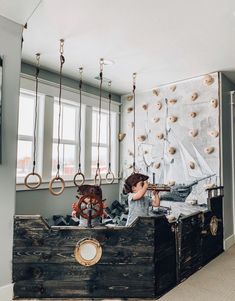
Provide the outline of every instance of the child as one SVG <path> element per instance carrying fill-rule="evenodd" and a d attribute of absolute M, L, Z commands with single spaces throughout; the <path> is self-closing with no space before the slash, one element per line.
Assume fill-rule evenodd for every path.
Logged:
<path fill-rule="evenodd" d="M 95 185 L 83 185 L 78 188 L 79 197 L 78 195 L 77 199 L 78 197 L 78 202 L 72 204 L 72 209 L 73 209 L 72 213 L 72 217 L 79 217 L 80 220 L 79 227 L 87 227 L 88 223 L 88 220 L 85 218 L 81 216 L 77 216 L 79 215 L 78 204 L 79 200 L 85 195 L 93 195 L 97 198 L 95 199 L 102 201 L 102 205 L 104 209 L 105 206 L 102 200 L 102 191 L 100 187 Z M 96 226 L 100 225 L 101 217 L 99 216 L 91 220 L 91 224 L 93 227 Z"/>
<path fill-rule="evenodd" d="M 123 191 L 124 194 L 130 194 L 128 195 L 128 199 L 129 211 L 126 226 L 128 226 L 139 216 L 148 216 L 149 207 L 150 203 L 150 197 L 145 196 L 145 194 L 148 188 L 148 183 L 146 182 L 149 177 L 145 175 L 139 173 L 135 173 L 131 175 L 125 180 Z M 160 203 L 160 201 L 159 196 L 157 191 L 153 192 L 152 202 L 152 206 L 157 207 L 159 207 Z"/>

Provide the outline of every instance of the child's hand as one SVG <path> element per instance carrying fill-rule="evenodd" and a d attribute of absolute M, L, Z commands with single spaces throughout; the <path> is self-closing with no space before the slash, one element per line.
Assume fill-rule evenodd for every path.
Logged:
<path fill-rule="evenodd" d="M 159 191 L 157 190 L 153 190 L 153 194 L 154 196 L 159 195 Z"/>
<path fill-rule="evenodd" d="M 72 208 L 73 210 L 77 210 L 77 203 L 73 203 L 72 206 Z"/>
<path fill-rule="evenodd" d="M 71 214 L 73 218 L 75 218 L 77 213 L 74 209 Z"/>
<path fill-rule="evenodd" d="M 152 206 L 154 207 L 158 207 L 160 206 L 160 202 L 159 191 L 157 190 L 153 190 L 152 202 Z"/>
<path fill-rule="evenodd" d="M 147 189 L 149 185 L 147 181 L 145 181 L 143 187 L 143 188 Z"/>

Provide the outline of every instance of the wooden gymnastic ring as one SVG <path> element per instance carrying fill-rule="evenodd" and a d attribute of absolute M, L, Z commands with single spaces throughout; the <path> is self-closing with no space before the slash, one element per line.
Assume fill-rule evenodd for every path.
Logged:
<path fill-rule="evenodd" d="M 106 175 L 105 177 L 106 179 L 106 183 L 108 184 L 112 184 L 114 181 L 114 177 L 115 179 L 114 174 L 111 170 L 109 170 Z M 111 177 L 108 176 L 111 175 Z"/>
<path fill-rule="evenodd" d="M 98 173 L 96 173 L 94 179 L 94 184 L 100 186 L 101 184 L 102 179 L 101 176 L 100 172 Z M 98 185 L 97 182 L 97 180 L 98 181 Z M 98 180 L 97 179 L 98 177 Z"/>
<path fill-rule="evenodd" d="M 85 177 L 84 174 L 79 171 L 75 174 L 73 181 L 75 186 L 79 187 L 79 186 L 83 185 L 85 181 Z M 76 177 L 80 176 L 81 176 L 81 180 L 80 181 L 75 179 L 77 178 Z M 76 182 L 78 181 L 78 183 Z"/>
<path fill-rule="evenodd" d="M 40 186 L 42 182 L 42 178 L 41 177 L 38 173 L 32 172 L 28 174 L 27 175 L 24 180 L 24 184 L 27 188 L 31 189 L 35 189 L 39 187 Z M 28 183 L 28 180 L 31 175 L 36 176 L 38 178 L 38 182 L 34 185 Z"/>
<path fill-rule="evenodd" d="M 65 183 L 63 179 L 63 178 L 60 177 L 60 176 L 56 176 L 50 180 L 49 185 L 49 189 L 50 193 L 56 196 L 57 196 L 63 193 L 63 192 L 65 188 Z M 62 185 L 60 190 L 57 192 L 53 190 L 52 186 L 55 181 L 60 181 Z"/>

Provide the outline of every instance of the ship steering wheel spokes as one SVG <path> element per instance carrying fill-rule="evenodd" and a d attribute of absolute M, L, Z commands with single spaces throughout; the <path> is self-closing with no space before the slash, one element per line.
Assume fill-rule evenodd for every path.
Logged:
<path fill-rule="evenodd" d="M 88 219 L 89 219 L 89 216 L 93 219 L 103 214 L 103 204 L 102 200 L 98 199 L 95 195 L 85 195 L 79 200 L 78 205 L 78 214 L 82 216 L 83 218 Z"/>

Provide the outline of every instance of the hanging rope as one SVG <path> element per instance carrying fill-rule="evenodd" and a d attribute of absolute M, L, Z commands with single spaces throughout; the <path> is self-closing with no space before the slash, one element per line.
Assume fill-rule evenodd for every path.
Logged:
<path fill-rule="evenodd" d="M 35 90 L 35 106 L 34 123 L 34 127 L 33 146 L 33 165 L 32 172 L 26 175 L 24 182 L 25 186 L 29 188 L 30 189 L 34 189 L 38 188 L 41 184 L 42 183 L 42 179 L 40 175 L 37 173 L 35 173 L 36 159 L 36 149 L 37 143 L 36 139 L 37 121 L 37 117 L 38 97 L 38 78 L 40 70 L 40 55 L 38 52 L 36 55 L 36 62 L 37 60 L 36 68 L 35 81 L 36 85 Z M 31 176 L 36 176 L 38 180 L 36 183 L 28 183 L 29 177 Z"/>
<path fill-rule="evenodd" d="M 102 93 L 103 75 L 103 70 L 104 60 L 102 59 L 100 59 L 100 73 L 99 75 L 100 79 L 99 96 L 99 103 L 98 120 L 98 137 L 97 154 L 97 166 L 94 179 L 94 184 L 100 186 L 101 184 L 101 180 L 100 165 L 100 161 L 99 163 L 100 157 L 100 139 L 101 121 L 101 107 Z"/>
<path fill-rule="evenodd" d="M 81 171 L 81 115 L 82 97 L 82 81 L 83 69 L 81 66 L 79 69 L 80 74 L 79 91 L 79 97 L 80 95 L 79 104 L 79 121 L 78 138 L 78 144 L 79 142 L 78 151 L 78 157 L 79 161 L 78 166 L 78 170 L 74 177 L 74 185 L 78 187 L 84 184 L 85 180 L 85 176 L 84 175 Z M 81 179 L 77 179 L 78 176 Z"/>
<path fill-rule="evenodd" d="M 114 174 L 111 169 L 111 82 L 110 80 L 108 84 L 109 88 L 109 105 L 108 109 L 109 123 L 108 127 L 109 135 L 108 142 L 109 140 L 109 151 L 108 156 L 109 160 L 108 167 L 108 171 L 106 175 L 106 183 L 111 184 L 114 182 Z"/>
<path fill-rule="evenodd" d="M 136 123 L 135 119 L 136 119 L 135 100 L 136 81 L 136 73 L 133 73 L 133 91 L 132 89 L 133 97 L 133 111 L 134 115 L 133 120 L 134 124 L 133 129 L 133 149 L 134 147 L 133 154 L 133 173 L 137 172 L 136 171 L 136 143 L 135 138 L 136 134 L 135 133 Z"/>
<path fill-rule="evenodd" d="M 52 178 L 49 184 L 49 189 L 52 194 L 56 196 L 57 196 L 63 193 L 65 187 L 65 183 L 63 179 L 63 178 L 60 177 L 60 154 L 61 126 L 61 113 L 62 105 L 61 101 L 62 87 L 62 73 L 63 65 L 65 61 L 65 59 L 63 55 L 64 51 L 64 41 L 62 38 L 60 41 L 60 50 L 59 48 L 60 56 L 60 66 L 59 79 L 60 77 L 59 86 L 59 105 L 58 124 L 58 134 L 57 153 L 57 169 L 56 176 Z M 57 181 L 61 182 L 61 188 L 58 190 L 60 191 L 55 191 L 52 187 L 55 181 Z"/>

